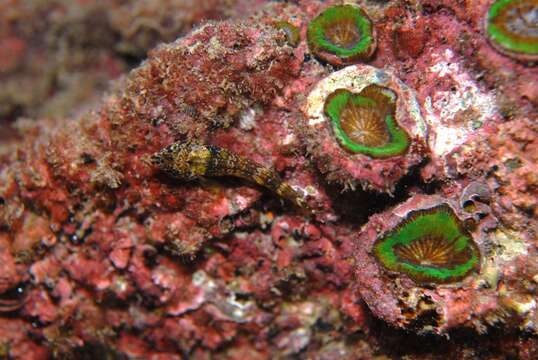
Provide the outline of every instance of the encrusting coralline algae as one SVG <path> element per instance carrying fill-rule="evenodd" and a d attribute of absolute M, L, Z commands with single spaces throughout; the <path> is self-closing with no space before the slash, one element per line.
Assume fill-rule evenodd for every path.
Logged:
<path fill-rule="evenodd" d="M 78 101 L 72 111 L 34 119 L 19 116 L 12 102 L 1 126 L 15 136 L 0 144 L 0 358 L 25 359 L 74 358 L 245 359 L 470 358 L 536 358 L 538 266 L 537 252 L 538 208 L 538 66 L 498 39 L 498 12 L 517 3 L 509 1 L 345 1 L 248 2 L 238 1 L 210 2 L 228 9 L 222 15 L 185 13 L 184 36 L 151 49 L 146 60 L 116 82 L 97 104 Z M 158 3 L 171 12 L 186 1 L 133 2 L 137 12 L 150 18 L 141 23 L 120 26 L 122 43 L 136 53 L 156 39 L 170 41 L 164 12 L 144 10 Z M 13 50 L 0 67 L 10 77 L 15 69 L 31 79 L 26 67 L 17 65 L 35 45 L 8 26 L 0 30 L 0 44 Z M 166 166 L 154 159 L 172 146 L 188 148 L 185 156 L 167 158 Z M 122 72 L 114 66 L 127 58 L 98 61 L 112 78 Z M 43 114 L 33 100 L 22 103 L 20 114 Z M 86 20 L 116 14 L 115 1 Z M 524 1 L 527 10 L 516 23 L 533 19 L 533 1 Z M 44 91 L 38 98 L 52 102 L 57 93 Z M 7 21 L 13 12 L 2 11 L 0 19 Z M 332 7 L 349 9 L 343 17 Z M 223 17 L 231 18 L 219 21 L 191 21 Z M 373 41 L 360 44 L 362 33 Z M 192 22 L 200 23 L 186 34 Z M 360 57 L 352 51 L 365 48 Z"/>

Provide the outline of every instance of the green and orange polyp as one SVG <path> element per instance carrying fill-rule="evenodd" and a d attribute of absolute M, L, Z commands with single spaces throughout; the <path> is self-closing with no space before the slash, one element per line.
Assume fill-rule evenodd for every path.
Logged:
<path fill-rule="evenodd" d="M 351 152 L 364 154 L 373 158 L 385 158 L 402 155 L 406 152 L 410 144 L 410 139 L 406 131 L 399 126 L 395 119 L 396 101 L 397 97 L 395 92 L 388 88 L 374 84 L 363 89 L 359 94 L 355 94 L 345 89 L 338 89 L 328 96 L 325 102 L 324 111 L 331 121 L 334 134 L 339 143 L 347 150 Z"/>
<path fill-rule="evenodd" d="M 498 0 L 493 3 L 489 9 L 486 20 L 486 28 L 489 39 L 496 49 L 504 53 L 517 59 L 524 60 L 534 61 L 538 60 L 538 0 Z"/>
<path fill-rule="evenodd" d="M 330 7 L 325 10 L 308 24 L 307 38 L 310 49 L 317 56 L 331 62 L 326 53 L 337 56 L 342 63 L 350 63 L 357 60 L 365 60 L 369 58 L 375 50 L 376 44 L 374 33 L 373 25 L 371 21 L 363 10 L 357 7 L 350 5 L 340 5 Z"/>
<path fill-rule="evenodd" d="M 480 253 L 476 244 L 459 219 L 447 204 L 442 204 L 435 207 L 411 212 L 400 224 L 387 235 L 377 240 L 374 246 L 374 254 L 378 261 L 388 270 L 404 274 L 419 284 L 430 283 L 447 283 L 458 282 L 474 271 L 478 271 L 480 266 Z"/>

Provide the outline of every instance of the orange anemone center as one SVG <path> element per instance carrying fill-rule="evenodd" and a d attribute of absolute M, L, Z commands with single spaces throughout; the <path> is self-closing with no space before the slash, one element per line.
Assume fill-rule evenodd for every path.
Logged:
<path fill-rule="evenodd" d="M 410 244 L 396 246 L 394 249 L 396 255 L 402 260 L 412 264 L 426 266 L 445 267 L 455 263 L 463 263 L 467 261 L 470 255 L 468 251 L 457 251 L 454 249 L 455 241 L 447 241 L 439 236 L 427 236 L 408 243 Z"/>
<path fill-rule="evenodd" d="M 347 19 L 338 21 L 328 26 L 325 32 L 327 39 L 335 45 L 344 48 L 351 48 L 356 45 L 360 38 L 360 34 L 357 27 L 356 23 L 351 19 Z"/>
<path fill-rule="evenodd" d="M 390 140 L 388 131 L 385 120 L 382 115 L 372 107 L 365 108 L 354 104 L 349 103 L 342 111 L 341 116 L 341 126 L 343 130 L 352 141 L 359 144 L 370 147 L 376 147 L 385 145 Z"/>

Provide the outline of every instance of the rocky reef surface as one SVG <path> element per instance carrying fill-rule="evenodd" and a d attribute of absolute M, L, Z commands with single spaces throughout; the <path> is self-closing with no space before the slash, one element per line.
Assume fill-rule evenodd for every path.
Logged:
<path fill-rule="evenodd" d="M 0 59 L 1 99 L 0 188 L 0 358 L 15 359 L 475 359 L 536 358 L 538 354 L 538 70 L 534 55 L 538 38 L 532 31 L 507 40 L 508 33 L 530 28 L 538 16 L 536 1 L 477 0 L 343 1 L 283 1 L 142 1 L 6 2 L 0 6 Z M 153 155 L 176 141 L 206 151 L 178 156 L 175 169 L 188 169 L 195 179 L 178 179 L 154 165 Z M 284 187 L 302 198 L 292 203 L 282 193 Z M 142 59 L 148 49 L 148 58 L 128 73 L 134 59 Z M 229 152 L 228 162 L 219 161 L 219 148 Z M 334 5 L 355 11 L 326 11 Z"/>

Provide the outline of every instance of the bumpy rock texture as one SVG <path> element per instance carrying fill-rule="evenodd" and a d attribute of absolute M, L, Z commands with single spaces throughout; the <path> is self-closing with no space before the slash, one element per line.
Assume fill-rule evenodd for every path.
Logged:
<path fill-rule="evenodd" d="M 359 358 L 460 359 L 535 358 L 538 354 L 538 234 L 538 67 L 499 53 L 484 36 L 484 20 L 492 1 L 356 1 L 374 22 L 377 50 L 366 62 L 337 70 L 313 57 L 306 40 L 307 24 L 334 1 L 265 2 L 261 1 L 52 2 L 50 7 L 29 7 L 13 0 L 1 14 L 0 44 L 9 56 L 0 56 L 0 76 L 19 86 L 40 89 L 42 63 L 58 56 L 36 46 L 47 32 L 21 31 L 24 16 L 61 24 L 62 54 L 82 67 L 91 81 L 119 77 L 129 62 L 109 49 L 138 58 L 157 42 L 186 34 L 174 41 L 156 46 L 139 66 L 112 84 L 106 95 L 95 95 L 93 86 L 82 79 L 72 82 L 73 87 L 88 86 L 90 94 L 56 109 L 54 91 L 34 92 L 35 98 L 2 101 L 3 140 L 0 144 L 0 358 L 27 359 L 141 358 L 164 359 L 267 359 L 272 358 L 355 359 Z M 448 282 L 424 281 L 381 263 L 375 249 L 410 213 L 448 206 L 481 259 L 479 265 Z M 389 88 L 397 94 L 395 119 L 408 132 L 411 144 L 405 154 L 380 160 L 350 153 L 340 146 L 323 111 L 324 97 L 340 87 L 357 93 L 372 83 Z M 177 140 L 217 146 L 273 170 L 309 203 L 315 214 L 305 214 L 265 189 L 232 177 L 179 181 L 151 166 L 151 155 Z M 81 46 L 80 33 L 107 38 L 113 32 L 110 48 L 99 39 Z M 299 28 L 299 44 L 280 25 L 283 21 Z M 434 274 L 443 263 L 431 257 L 421 264 Z M 231 16 L 228 20 L 204 23 L 187 32 L 195 22 Z M 400 260 L 413 258 L 399 250 Z M 81 11 L 90 4 L 96 12 Z M 87 105 L 97 96 L 99 104 Z"/>
<path fill-rule="evenodd" d="M 108 81 L 117 77 L 143 60 L 149 50 L 161 42 L 169 42 L 191 30 L 195 26 L 213 20 L 219 20 L 238 15 L 250 7 L 242 0 L 221 1 L 217 0 L 173 0 L 153 1 L 143 0 L 123 1 L 119 0 L 107 1 L 98 0 L 80 1 L 59 0 L 45 1 L 36 0 L 24 1 L 4 1 L 0 6 L 0 79 L 2 86 L 0 92 L 0 126 L 20 116 L 65 116 L 80 106 L 81 102 L 95 101 L 99 99 L 99 91 L 106 89 Z"/>

